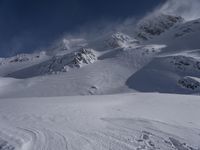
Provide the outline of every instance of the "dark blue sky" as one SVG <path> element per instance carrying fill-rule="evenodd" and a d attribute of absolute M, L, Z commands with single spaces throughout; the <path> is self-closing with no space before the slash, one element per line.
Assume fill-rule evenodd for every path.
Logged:
<path fill-rule="evenodd" d="M 43 46 L 47 46 L 48 45 L 65 32 L 72 32 L 77 29 L 83 24 L 100 20 L 104 19 L 113 21 L 119 19 L 124 19 L 128 17 L 133 16 L 139 17 L 150 11 L 161 3 L 166 0 L 0 0 L 0 56 L 7 56 L 12 55 L 19 52 L 29 52 Z"/>

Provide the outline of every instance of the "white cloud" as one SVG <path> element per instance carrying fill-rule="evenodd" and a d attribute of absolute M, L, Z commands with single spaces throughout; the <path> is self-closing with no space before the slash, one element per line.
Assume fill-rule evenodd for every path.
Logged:
<path fill-rule="evenodd" d="M 200 18 L 200 0 L 167 0 L 167 2 L 163 5 L 160 7 L 159 11 L 163 12 L 164 13 L 175 15 L 177 15 L 181 16 L 187 20 L 193 20 L 199 18 Z"/>

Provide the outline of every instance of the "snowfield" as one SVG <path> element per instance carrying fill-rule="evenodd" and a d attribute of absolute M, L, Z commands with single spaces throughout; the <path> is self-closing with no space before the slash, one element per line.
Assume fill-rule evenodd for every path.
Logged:
<path fill-rule="evenodd" d="M 92 149 L 103 150 L 150 150 L 154 149 L 171 150 L 200 150 L 200 102 L 198 96 L 173 95 L 161 94 L 146 94 L 138 93 L 136 94 L 128 94 L 101 96 L 86 96 L 64 97 L 36 98 L 4 99 L 0 99 L 0 150 L 81 150 L 88 150 Z"/>

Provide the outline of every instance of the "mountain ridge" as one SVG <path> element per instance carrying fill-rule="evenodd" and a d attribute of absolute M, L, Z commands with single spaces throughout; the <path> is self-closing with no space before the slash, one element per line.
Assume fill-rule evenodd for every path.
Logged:
<path fill-rule="evenodd" d="M 64 40 L 60 43 L 62 48 L 57 47 L 53 49 L 52 53 L 46 53 L 44 61 L 39 61 L 35 64 L 17 69 L 17 65 L 16 66 L 15 70 L 8 70 L 7 74 L 1 74 L 4 76 L 14 78 L 20 78 L 19 89 L 12 89 L 11 92 L 13 95 L 24 96 L 24 92 L 34 96 L 54 96 L 100 94 L 108 94 L 139 91 L 140 92 L 156 92 L 167 93 L 190 94 L 198 94 L 200 91 L 199 87 L 194 89 L 192 88 L 199 84 L 200 73 L 199 69 L 200 59 L 200 45 L 198 41 L 198 36 L 200 39 L 200 23 L 199 19 L 187 22 L 180 17 L 161 14 L 156 21 L 154 17 L 152 17 L 139 22 L 140 26 L 143 21 L 146 29 L 146 25 L 150 18 L 151 25 L 149 30 L 139 30 L 143 33 L 146 32 L 150 38 L 145 39 L 138 38 L 138 33 L 133 36 L 120 32 L 113 33 L 91 41 L 81 38 Z M 159 34 L 151 34 L 145 31 L 154 29 L 161 31 Z M 22 61 L 16 62 L 18 64 L 25 64 L 33 60 Z M 48 89 L 44 94 L 39 91 L 41 88 Z M 37 91 L 35 94 L 30 94 L 33 90 Z M 58 90 L 53 92 L 55 85 Z M 15 67 L 15 61 L 12 65 Z M 1 72 L 1 65 L 0 67 L 0 74 Z M 25 82 L 28 84 L 21 84 Z M 41 84 L 47 84 L 45 86 Z M 4 66 L 9 66 L 8 64 Z M 8 89 L 9 94 L 9 86 Z"/>

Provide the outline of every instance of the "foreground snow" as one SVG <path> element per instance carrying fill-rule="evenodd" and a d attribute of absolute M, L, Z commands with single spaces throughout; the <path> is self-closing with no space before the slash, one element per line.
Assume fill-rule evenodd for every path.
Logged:
<path fill-rule="evenodd" d="M 82 96 L 70 97 L 32 98 L 10 99 L 0 99 L 0 150 L 62 150 L 66 149 L 73 150 L 88 150 L 92 149 L 101 150 L 109 150 L 158 149 L 196 150 L 200 150 L 200 101 L 198 96 L 172 95 L 151 93 L 153 94 L 136 94 L 127 94 L 104 96 Z"/>

